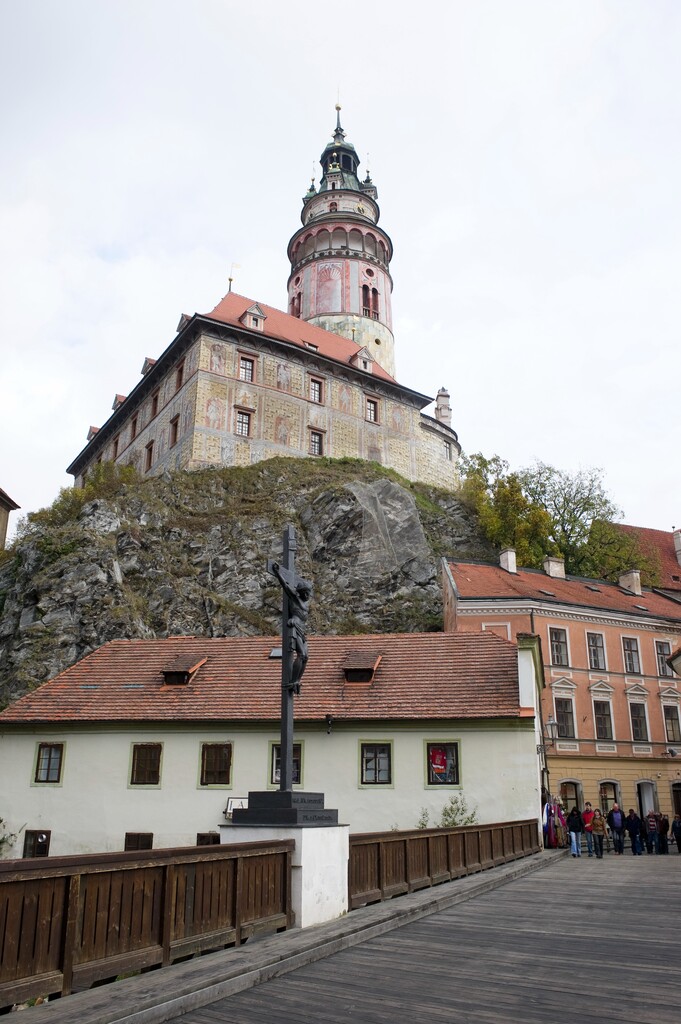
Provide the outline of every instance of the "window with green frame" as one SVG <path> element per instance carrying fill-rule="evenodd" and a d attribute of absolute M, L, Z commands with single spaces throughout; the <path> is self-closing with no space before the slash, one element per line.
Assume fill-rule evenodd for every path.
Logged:
<path fill-rule="evenodd" d="M 459 761 L 458 742 L 428 742 L 426 745 L 427 785 L 459 785 Z"/>
<path fill-rule="evenodd" d="M 280 748 L 280 744 L 271 744 L 270 771 L 270 784 L 278 786 L 280 782 L 281 761 Z M 302 777 L 302 745 L 299 743 L 294 743 L 292 757 L 292 785 L 300 785 Z"/>
<path fill-rule="evenodd" d="M 361 743 L 361 777 L 362 785 L 390 785 L 392 781 L 392 747 L 390 743 Z"/>

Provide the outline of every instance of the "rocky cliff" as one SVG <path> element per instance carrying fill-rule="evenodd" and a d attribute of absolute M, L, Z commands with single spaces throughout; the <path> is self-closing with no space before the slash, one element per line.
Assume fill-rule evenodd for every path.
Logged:
<path fill-rule="evenodd" d="M 119 486 L 109 494 L 27 524 L 0 564 L 0 707 L 49 678 L 109 639 L 170 635 L 248 635 L 278 633 L 280 626 L 281 590 L 265 569 L 267 557 L 280 557 L 282 532 L 288 521 L 296 527 L 298 543 L 297 567 L 315 585 L 310 632 L 350 633 L 436 630 L 441 628 L 440 556 L 489 557 L 492 553 L 479 535 L 475 518 L 452 493 L 409 483 L 377 465 L 354 461 L 274 459 L 252 467 L 177 474 Z"/>

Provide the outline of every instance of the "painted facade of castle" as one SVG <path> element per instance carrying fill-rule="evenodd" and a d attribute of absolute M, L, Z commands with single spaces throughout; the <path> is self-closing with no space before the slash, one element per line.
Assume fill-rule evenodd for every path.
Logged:
<path fill-rule="evenodd" d="M 451 425 L 449 395 L 443 387 L 436 395 L 434 417 L 422 412 L 433 400 L 396 381 L 391 306 L 391 240 L 379 225 L 377 191 L 368 174 L 360 183 L 355 147 L 346 142 L 338 114 L 336 130 L 321 156 L 322 176 L 318 190 L 313 183 L 303 200 L 302 225 L 289 242 L 288 314 L 230 291 L 208 315 L 182 316 L 175 339 L 157 360 L 146 358 L 140 382 L 128 396 L 116 395 L 112 414 L 102 427 L 90 427 L 87 445 L 68 468 L 79 487 L 95 464 L 106 461 L 135 466 L 142 476 L 167 470 L 246 465 L 277 456 L 359 458 L 382 463 L 409 479 L 452 489 L 457 482 L 458 438 Z"/>

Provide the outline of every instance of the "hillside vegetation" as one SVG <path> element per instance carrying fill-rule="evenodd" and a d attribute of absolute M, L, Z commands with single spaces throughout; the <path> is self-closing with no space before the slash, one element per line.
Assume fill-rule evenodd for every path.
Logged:
<path fill-rule="evenodd" d="M 494 547 L 481 535 L 476 514 L 454 494 L 408 482 L 377 464 L 353 460 L 274 459 L 250 467 L 170 474 L 142 481 L 130 470 L 103 465 L 83 490 L 65 489 L 51 507 L 30 515 L 21 525 L 17 539 L 0 562 L 0 706 L 8 703 L 110 639 L 178 635 L 254 635 L 280 632 L 281 589 L 266 571 L 266 559 L 280 557 L 283 528 L 289 521 L 297 529 L 299 570 L 315 584 L 310 622 L 311 632 L 346 633 L 438 630 L 442 625 L 439 561 L 442 555 L 494 559 Z"/>

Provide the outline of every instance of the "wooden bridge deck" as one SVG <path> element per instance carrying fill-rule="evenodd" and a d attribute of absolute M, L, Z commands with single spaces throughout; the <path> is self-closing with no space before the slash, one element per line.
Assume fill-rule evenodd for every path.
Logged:
<path fill-rule="evenodd" d="M 681 855 L 632 857 L 629 853 L 621 857 L 609 856 L 603 860 L 562 857 L 543 870 L 519 878 L 503 886 L 252 988 L 174 1018 L 172 1024 L 385 1024 L 400 1021 L 458 1024 L 557 1024 L 568 1019 L 601 1024 L 678 1024 L 681 1002 Z"/>

